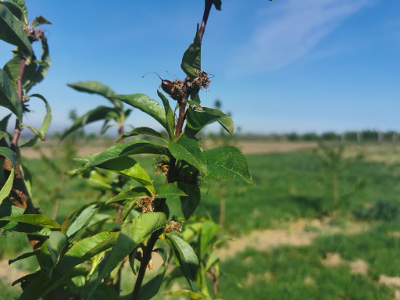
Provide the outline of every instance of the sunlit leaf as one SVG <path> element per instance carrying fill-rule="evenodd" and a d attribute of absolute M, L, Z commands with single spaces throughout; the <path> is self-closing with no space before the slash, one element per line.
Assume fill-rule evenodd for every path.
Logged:
<path fill-rule="evenodd" d="M 115 100 L 108 98 L 117 94 L 108 86 L 97 81 L 82 81 L 80 82 L 72 83 L 67 85 L 74 89 L 78 91 L 84 92 L 92 94 L 96 94 L 105 97 L 114 104 L 114 106 L 118 107 L 122 106 L 119 100 Z"/>
<path fill-rule="evenodd" d="M 92 204 L 88 206 L 81 209 L 81 211 L 77 211 L 71 220 L 68 228 L 65 233 L 69 238 L 74 237 L 72 236 L 80 235 L 78 233 L 83 230 L 87 227 L 90 221 L 98 211 L 100 207 L 98 204 Z"/>
<path fill-rule="evenodd" d="M 183 196 L 187 196 L 185 192 L 181 190 L 174 184 L 170 183 L 170 184 L 163 185 L 158 187 L 156 190 L 156 198 L 166 198 Z"/>
<path fill-rule="evenodd" d="M 160 155 L 169 156 L 169 152 L 167 148 L 148 141 L 135 141 L 128 143 L 115 145 L 110 147 L 102 152 L 93 154 L 74 159 L 85 164 L 79 171 L 95 166 L 116 158 L 126 156 L 138 154 L 156 154 Z"/>
<path fill-rule="evenodd" d="M 130 253 L 135 250 L 138 246 L 154 232 L 164 227 L 166 221 L 166 217 L 164 213 L 155 213 L 150 213 L 142 214 L 139 218 L 135 219 L 130 223 L 123 224 L 122 229 L 114 246 L 111 251 L 110 255 L 106 258 L 105 263 L 100 266 L 99 274 L 95 283 L 92 287 L 92 292 L 104 277 L 112 271 L 118 264 L 122 260 Z"/>
<path fill-rule="evenodd" d="M 10 216 L 1 217 L 0 221 L 11 221 L 20 223 L 27 223 L 33 225 L 47 228 L 52 229 L 60 229 L 60 225 L 57 222 L 50 218 L 44 215 L 30 214 L 26 214 L 22 215 Z"/>
<path fill-rule="evenodd" d="M 4 199 L 10 194 L 13 184 L 14 177 L 15 171 L 16 159 L 15 154 L 11 149 L 4 147 L 0 147 L 0 155 L 5 157 L 8 158 L 11 162 L 13 166 L 6 182 L 0 191 L 0 205 L 1 205 Z"/>
<path fill-rule="evenodd" d="M 151 128 L 147 127 L 137 127 L 128 132 L 126 132 L 117 139 L 116 142 L 117 143 L 124 139 L 128 137 L 136 136 L 140 135 L 154 137 L 162 140 L 166 142 L 168 142 L 168 140 L 162 134 L 155 130 Z"/>
<path fill-rule="evenodd" d="M 166 118 L 165 111 L 161 105 L 157 102 L 155 100 L 151 99 L 145 94 L 133 94 L 129 95 L 116 95 L 108 98 L 112 100 L 119 100 L 129 105 L 142 111 L 150 116 L 158 122 L 168 131 L 168 127 L 166 122 Z"/>
<path fill-rule="evenodd" d="M 134 199 L 136 198 L 138 199 L 142 197 L 148 196 L 152 196 L 152 195 L 147 188 L 141 187 L 136 187 L 132 189 L 127 191 L 124 191 L 115 196 L 109 200 L 105 203 L 106 205 L 109 204 L 130 199 Z"/>
<path fill-rule="evenodd" d="M 169 149 L 172 155 L 177 159 L 183 160 L 196 168 L 204 174 L 207 174 L 207 167 L 205 159 L 201 151 L 200 152 L 198 141 L 194 137 L 190 137 L 184 134 L 182 134 L 179 138 L 177 142 L 171 141 L 169 144 Z"/>
<path fill-rule="evenodd" d="M 201 107 L 204 112 L 209 114 L 212 115 L 220 116 L 220 119 L 219 117 L 218 121 L 228 133 L 232 136 L 233 136 L 234 128 L 234 124 L 230 116 L 224 113 L 218 109 L 209 108 L 205 107 Z"/>
<path fill-rule="evenodd" d="M 39 140 L 40 139 L 44 138 L 50 126 L 52 116 L 50 107 L 47 101 L 42 95 L 38 94 L 34 94 L 29 97 L 36 97 L 44 101 L 46 108 L 46 114 L 42 124 L 38 130 L 38 134 L 30 140 L 22 145 L 20 146 L 23 147 L 30 147 L 35 145 Z"/>
<path fill-rule="evenodd" d="M 207 177 L 211 178 L 224 179 L 234 179 L 241 180 L 249 184 L 253 184 L 252 178 L 249 172 L 247 160 L 238 148 L 231 146 L 225 146 L 223 147 L 219 147 L 204 151 L 203 153 L 206 160 L 207 161 L 208 171 Z"/>

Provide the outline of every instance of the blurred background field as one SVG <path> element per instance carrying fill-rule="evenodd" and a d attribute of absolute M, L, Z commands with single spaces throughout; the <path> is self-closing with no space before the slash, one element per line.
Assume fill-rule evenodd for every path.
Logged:
<path fill-rule="evenodd" d="M 217 250 L 222 260 L 219 290 L 224 292 L 223 299 L 400 299 L 400 207 L 400 146 L 394 133 L 380 140 L 378 132 L 374 139 L 350 140 L 338 135 L 319 144 L 314 140 L 292 134 L 282 137 L 243 137 L 235 140 L 227 140 L 216 135 L 211 139 L 214 144 L 234 144 L 246 154 L 255 185 L 249 186 L 235 182 L 222 182 L 204 181 L 202 185 L 203 197 L 198 213 L 222 224 L 224 229 L 220 234 L 230 236 Z M 33 197 L 37 206 L 48 216 L 57 216 L 58 221 L 64 220 L 78 204 L 106 200 L 108 196 L 87 188 L 87 183 L 80 178 L 71 178 L 63 173 L 76 167 L 70 158 L 101 151 L 113 144 L 113 139 L 103 140 L 71 140 L 61 144 L 55 141 L 43 142 L 41 148 L 27 150 L 22 153 L 35 181 L 33 185 Z M 19 288 L 11 288 L 9 283 L 37 267 L 35 259 L 28 259 L 18 262 L 7 268 L 8 260 L 14 258 L 24 251 L 29 251 L 28 241 L 23 235 L 3 232 L 0 238 L 0 299 L 11 299 L 19 295 Z M 145 166 L 148 161 L 153 167 L 156 163 L 155 158 L 143 156 L 138 159 Z M 172 212 L 179 211 L 180 203 L 178 199 L 170 204 Z M 187 287 L 185 282 L 179 282 L 183 287 Z M 149 168 L 148 173 L 156 171 Z"/>

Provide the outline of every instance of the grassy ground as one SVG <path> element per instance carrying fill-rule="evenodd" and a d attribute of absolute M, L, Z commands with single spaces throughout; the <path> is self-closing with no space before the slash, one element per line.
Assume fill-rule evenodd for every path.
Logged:
<path fill-rule="evenodd" d="M 353 189 L 359 179 L 365 180 L 365 186 L 337 204 L 337 212 L 333 213 L 333 194 L 321 181 L 321 169 L 312 150 L 281 153 L 257 154 L 247 156 L 255 185 L 251 186 L 228 182 L 218 183 L 204 180 L 202 187 L 204 195 L 198 212 L 219 221 L 219 198 L 224 195 L 227 204 L 225 230 L 232 237 L 244 237 L 255 231 L 289 228 L 291 224 L 302 218 L 309 219 L 329 220 L 327 226 L 340 227 L 367 221 L 370 229 L 366 232 L 361 232 L 349 235 L 343 233 L 321 234 L 318 228 L 309 227 L 305 229 L 317 233 L 310 244 L 298 247 L 286 245 L 279 247 L 260 249 L 250 243 L 245 251 L 236 252 L 223 260 L 222 269 L 224 273 L 218 286 L 224 293 L 224 299 L 394 299 L 395 288 L 379 283 L 382 276 L 399 277 L 400 273 L 398 254 L 400 250 L 400 200 L 398 196 L 400 189 L 400 164 L 391 158 L 398 152 L 397 148 L 373 145 L 378 150 L 341 174 L 338 185 L 340 194 L 345 194 Z M 35 179 L 33 193 L 34 200 L 46 215 L 54 214 L 54 199 L 59 199 L 58 220 L 62 221 L 76 206 L 101 197 L 101 193 L 88 190 L 84 182 L 72 179 L 61 185 L 54 171 L 38 159 L 28 161 Z M 0 258 L 5 259 L 12 258 L 23 250 L 29 250 L 25 237 L 17 234 L 8 234 L 0 239 Z M 0 288 L 6 292 L 0 294 L 0 299 L 9 299 L 17 293 L 5 287 L 4 280 L 0 279 Z M 366 265 L 363 273 L 355 273 L 350 265 L 359 259 Z M 336 265 L 325 265 L 324 260 L 332 254 L 341 259 Z M 16 269 L 35 269 L 34 261 L 18 265 Z M 179 199 L 170 204 L 172 213 L 179 215 Z M 346 157 L 363 149 L 353 147 Z M 155 161 L 149 157 L 143 157 L 143 164 Z M 390 163 L 381 158 L 390 155 Z M 63 163 L 61 159 L 56 164 L 62 167 Z M 155 169 L 149 168 L 150 174 Z"/>

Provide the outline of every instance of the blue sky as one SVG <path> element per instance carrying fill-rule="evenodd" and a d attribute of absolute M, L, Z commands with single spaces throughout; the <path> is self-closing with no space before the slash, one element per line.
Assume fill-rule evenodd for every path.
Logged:
<path fill-rule="evenodd" d="M 263 133 L 343 131 L 368 129 L 383 130 L 399 130 L 400 92 L 400 1 L 362 0 L 262 0 L 247 1 L 231 0 L 222 2 L 222 11 L 212 10 L 204 37 L 202 51 L 202 68 L 214 75 L 210 91 L 201 93 L 202 105 L 212 107 L 217 98 L 223 102 L 223 110 L 231 112 L 236 126 L 240 126 L 243 132 Z M 52 67 L 46 79 L 31 92 L 43 94 L 51 104 L 53 112 L 53 130 L 58 130 L 69 125 L 68 112 L 75 108 L 80 115 L 98 105 L 107 105 L 107 101 L 100 97 L 77 92 L 66 86 L 67 83 L 86 80 L 96 80 L 106 84 L 120 94 L 145 93 L 156 100 L 159 80 L 155 73 L 142 78 L 146 72 L 155 71 L 165 78 L 176 77 L 183 80 L 184 75 L 180 68 L 181 56 L 193 39 L 197 23 L 201 21 L 204 0 L 182 1 L 114 1 L 94 0 L 76 1 L 26 0 L 30 20 L 41 14 L 54 24 L 44 27 L 49 40 L 52 62 Z M 132 126 L 160 126 L 135 109 L 128 121 Z M 25 124 L 38 126 L 44 110 L 39 101 L 30 105 L 36 113 L 25 117 Z M 11 45 L 0 43 L 0 65 L 4 64 L 11 56 Z"/>

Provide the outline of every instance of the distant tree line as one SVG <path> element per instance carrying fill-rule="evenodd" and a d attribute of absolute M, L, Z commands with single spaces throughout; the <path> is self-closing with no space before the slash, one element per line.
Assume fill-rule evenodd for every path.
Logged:
<path fill-rule="evenodd" d="M 280 141 L 284 140 L 291 141 L 315 141 L 319 140 L 331 142 L 368 142 L 394 142 L 398 141 L 400 136 L 400 132 L 392 131 L 386 131 L 386 132 L 374 130 L 364 130 L 362 131 L 347 131 L 342 133 L 338 133 L 333 131 L 329 131 L 318 134 L 314 132 L 301 133 L 291 132 L 292 133 L 276 134 L 261 135 L 253 134 L 240 134 L 236 139 L 261 140 L 273 140 Z"/>

